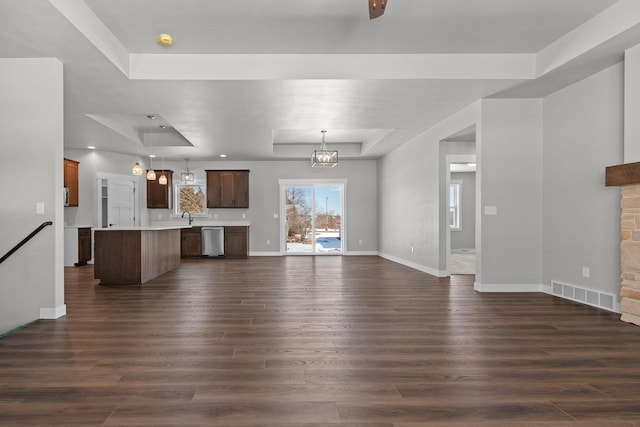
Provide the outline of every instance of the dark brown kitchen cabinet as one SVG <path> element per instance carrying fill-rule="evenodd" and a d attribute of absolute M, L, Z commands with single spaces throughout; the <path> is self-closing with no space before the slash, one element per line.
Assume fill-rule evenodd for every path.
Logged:
<path fill-rule="evenodd" d="M 77 207 L 79 204 L 79 162 L 65 158 L 64 159 L 64 186 L 68 192 L 68 204 L 65 206 Z"/>
<path fill-rule="evenodd" d="M 249 170 L 206 170 L 207 178 L 207 208 L 249 208 Z"/>
<path fill-rule="evenodd" d="M 92 257 L 91 228 L 87 227 L 78 228 L 78 261 L 75 265 L 86 265 L 88 261 L 90 261 Z"/>
<path fill-rule="evenodd" d="M 155 170 L 156 180 L 147 180 L 147 208 L 152 209 L 167 209 L 171 208 L 171 197 L 172 177 L 173 171 L 169 170 Z M 164 173 L 167 178 L 167 184 L 162 186 L 159 182 L 159 178 Z"/>
<path fill-rule="evenodd" d="M 201 257 L 201 227 L 193 227 L 189 228 L 181 229 L 181 257 L 185 258 L 192 257 Z"/>
<path fill-rule="evenodd" d="M 228 226 L 224 228 L 224 258 L 247 258 L 249 250 L 249 227 L 243 226 Z"/>

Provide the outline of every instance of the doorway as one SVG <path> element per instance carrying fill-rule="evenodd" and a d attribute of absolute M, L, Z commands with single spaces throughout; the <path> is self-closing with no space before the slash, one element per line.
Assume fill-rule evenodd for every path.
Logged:
<path fill-rule="evenodd" d="M 476 157 L 476 155 L 447 155 L 446 159 L 447 210 L 447 230 L 446 242 L 447 270 L 448 274 L 476 274 Z"/>
<path fill-rule="evenodd" d="M 97 183 L 97 193 L 98 196 L 96 204 L 97 222 L 102 228 L 121 227 L 131 227 L 139 225 L 138 214 L 138 207 L 136 201 L 137 179 L 127 176 L 122 176 L 102 174 L 98 174 Z"/>
<path fill-rule="evenodd" d="M 344 253 L 344 203 L 345 183 L 333 181 L 280 181 L 281 192 L 281 252 L 287 255 L 340 255 Z"/>

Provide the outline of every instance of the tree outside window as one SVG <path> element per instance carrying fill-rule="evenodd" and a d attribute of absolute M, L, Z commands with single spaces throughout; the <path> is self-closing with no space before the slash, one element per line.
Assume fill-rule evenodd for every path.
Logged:
<path fill-rule="evenodd" d="M 190 184 L 181 184 L 179 183 L 175 185 L 175 214 L 183 214 L 181 213 L 187 211 L 194 215 L 204 215 L 207 213 L 206 208 L 206 185 Z"/>
<path fill-rule="evenodd" d="M 312 222 L 310 196 L 311 189 L 307 187 L 288 187 L 285 193 L 286 198 L 287 234 L 287 242 L 294 242 L 310 243 L 310 233 L 312 226 Z"/>

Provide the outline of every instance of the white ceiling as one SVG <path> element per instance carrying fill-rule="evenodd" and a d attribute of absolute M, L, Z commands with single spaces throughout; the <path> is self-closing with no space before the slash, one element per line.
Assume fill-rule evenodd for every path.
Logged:
<path fill-rule="evenodd" d="M 640 9 L 636 0 L 390 0 L 385 15 L 375 20 L 368 20 L 367 0 L 0 0 L 0 57 L 58 57 L 65 65 L 65 147 L 85 149 L 88 145 L 114 152 L 163 155 L 167 158 L 211 159 L 223 153 L 231 160 L 306 158 L 320 144 L 321 130 L 326 129 L 327 146 L 339 148 L 341 158 L 377 158 L 480 98 L 495 96 L 542 96 L 622 58 L 623 49 L 640 42 Z M 155 41 L 159 33 L 172 33 L 176 43 L 167 49 Z M 149 113 L 158 117 L 154 122 L 145 118 Z"/>

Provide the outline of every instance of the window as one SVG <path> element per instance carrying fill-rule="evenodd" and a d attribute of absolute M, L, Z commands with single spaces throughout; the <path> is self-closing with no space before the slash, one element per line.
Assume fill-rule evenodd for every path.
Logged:
<path fill-rule="evenodd" d="M 175 186 L 174 196 L 175 194 L 174 213 L 181 216 L 182 212 L 189 211 L 194 216 L 203 216 L 207 214 L 206 203 L 206 185 L 194 183 L 187 184 L 177 183 Z"/>
<path fill-rule="evenodd" d="M 462 183 L 459 181 L 452 181 L 450 185 L 449 200 L 449 222 L 451 230 L 461 230 L 460 215 L 460 195 Z"/>

